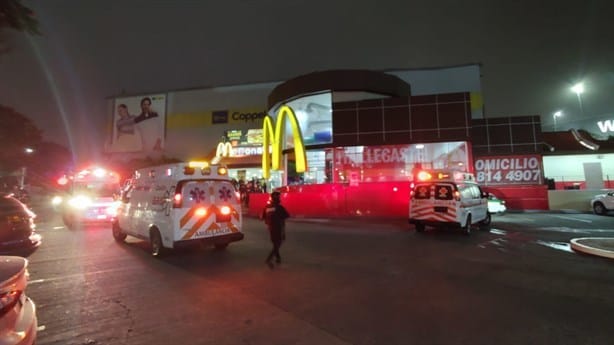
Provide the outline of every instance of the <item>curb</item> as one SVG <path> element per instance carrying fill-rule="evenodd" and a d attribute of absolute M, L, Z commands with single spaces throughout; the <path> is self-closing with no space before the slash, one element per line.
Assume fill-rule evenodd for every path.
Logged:
<path fill-rule="evenodd" d="M 577 238 L 571 240 L 571 248 L 577 251 L 582 252 L 593 255 L 614 259 L 614 251 L 599 248 L 595 246 L 588 245 L 586 242 L 596 242 L 601 241 L 608 242 L 614 245 L 614 238 Z M 585 243 L 580 243 L 584 241 Z"/>

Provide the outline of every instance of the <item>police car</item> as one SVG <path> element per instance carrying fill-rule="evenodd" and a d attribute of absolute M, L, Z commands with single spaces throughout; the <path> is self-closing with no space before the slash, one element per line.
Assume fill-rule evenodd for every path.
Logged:
<path fill-rule="evenodd" d="M 491 221 L 491 215 L 488 209 L 488 193 L 482 191 L 476 182 L 473 174 L 460 171 L 420 171 L 412 185 L 410 195 L 409 222 L 415 226 L 416 231 L 420 232 L 424 231 L 426 226 L 443 227 L 447 226 L 458 227 L 466 234 L 470 234 L 473 226 L 478 224 L 480 228 L 489 228 Z"/>
<path fill-rule="evenodd" d="M 165 249 L 196 242 L 213 245 L 218 249 L 225 249 L 229 243 L 242 240 L 244 236 L 242 232 L 242 214 L 239 196 L 229 178 L 227 168 L 221 165 L 211 165 L 207 162 L 188 162 L 184 163 L 165 165 L 137 170 L 121 191 L 121 200 L 116 217 L 112 223 L 112 234 L 116 241 L 123 242 L 128 235 L 149 241 L 151 245 L 151 255 L 160 256 Z"/>

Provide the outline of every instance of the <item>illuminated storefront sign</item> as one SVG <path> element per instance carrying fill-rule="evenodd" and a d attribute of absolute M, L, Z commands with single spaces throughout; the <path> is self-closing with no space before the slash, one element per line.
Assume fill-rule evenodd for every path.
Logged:
<path fill-rule="evenodd" d="M 216 151 L 216 157 L 230 157 L 232 154 L 232 146 L 230 142 L 219 142 Z"/>
<path fill-rule="evenodd" d="M 597 124 L 602 134 L 603 133 L 614 132 L 614 120 L 606 120 L 604 121 L 598 121 Z"/>
<path fill-rule="evenodd" d="M 476 179 L 479 184 L 490 185 L 528 184 L 542 184 L 542 171 L 541 156 L 537 155 L 516 155 L 514 156 L 500 156 L 480 157 L 475 160 L 475 169 Z"/>
<path fill-rule="evenodd" d="M 216 151 L 216 157 L 237 157 L 257 155 L 262 155 L 262 129 L 250 129 L 246 130 L 236 129 L 231 130 L 227 130 L 222 141 L 218 145 Z"/>
<path fill-rule="evenodd" d="M 273 127 L 273 119 L 268 115 L 264 118 L 263 129 L 262 164 L 263 178 L 270 178 L 270 169 L 277 170 L 281 170 L 281 162 L 283 146 L 283 142 L 285 137 L 285 120 L 287 116 L 291 126 L 292 134 L 294 141 L 294 150 L 296 162 L 296 172 L 305 172 L 307 167 L 306 156 L 301 129 L 294 112 L 289 106 L 285 105 L 278 110 L 275 127 Z M 272 159 L 269 153 L 269 145 L 272 145 Z"/>

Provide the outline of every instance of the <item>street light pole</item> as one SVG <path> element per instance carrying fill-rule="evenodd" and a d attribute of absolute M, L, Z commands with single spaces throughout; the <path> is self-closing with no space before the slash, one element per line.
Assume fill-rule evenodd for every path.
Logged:
<path fill-rule="evenodd" d="M 562 111 L 557 111 L 553 114 L 554 126 L 554 130 L 556 133 L 557 129 L 557 117 L 563 116 L 562 115 Z"/>
<path fill-rule="evenodd" d="M 584 118 L 584 112 L 581 94 L 584 93 L 584 86 L 582 82 L 579 82 L 572 86 L 571 89 L 572 92 L 576 93 L 578 100 L 581 112 L 582 118 Z"/>
<path fill-rule="evenodd" d="M 26 165 L 21 168 L 21 176 L 19 185 L 20 189 L 24 189 L 25 184 L 25 180 L 27 169 Z M 28 155 L 34 153 L 34 149 L 28 147 L 24 149 L 24 152 Z"/>

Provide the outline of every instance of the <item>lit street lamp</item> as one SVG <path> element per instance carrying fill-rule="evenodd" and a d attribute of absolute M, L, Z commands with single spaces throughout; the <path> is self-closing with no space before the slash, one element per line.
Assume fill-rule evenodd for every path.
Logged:
<path fill-rule="evenodd" d="M 571 87 L 571 91 L 575 93 L 577 95 L 580 108 L 582 117 L 584 117 L 584 113 L 582 101 L 581 94 L 584 93 L 584 86 L 582 82 L 578 82 L 580 83 L 577 83 Z"/>
<path fill-rule="evenodd" d="M 554 130 L 556 133 L 557 129 L 557 118 L 562 116 L 562 111 L 557 111 L 553 114 L 554 126 Z"/>
<path fill-rule="evenodd" d="M 22 189 L 24 188 L 25 180 L 27 169 L 24 165 L 21 170 L 20 184 L 19 185 L 20 189 Z M 26 147 L 24 150 L 25 154 L 29 155 L 33 153 L 34 153 L 34 149 L 30 148 L 31 147 Z"/>

